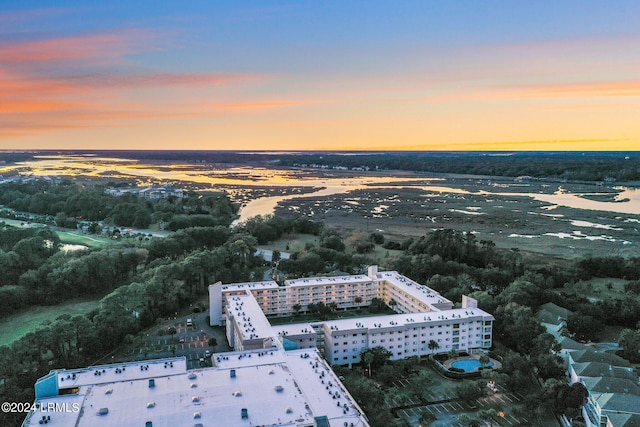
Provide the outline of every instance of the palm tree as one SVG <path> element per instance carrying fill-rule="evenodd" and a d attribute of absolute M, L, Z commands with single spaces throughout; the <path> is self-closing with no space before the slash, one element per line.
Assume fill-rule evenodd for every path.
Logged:
<path fill-rule="evenodd" d="M 486 354 L 482 354 L 479 358 L 479 361 L 482 367 L 489 365 L 490 361 L 490 359 Z"/>
<path fill-rule="evenodd" d="M 373 361 L 374 357 L 374 356 L 373 352 L 369 351 L 366 351 L 362 356 L 363 361 L 368 365 L 368 372 L 370 378 L 371 376 L 371 362 Z"/>
<path fill-rule="evenodd" d="M 299 303 L 293 305 L 294 315 L 297 316 L 302 308 L 302 307 Z"/>
<path fill-rule="evenodd" d="M 494 408 L 487 408 L 489 409 L 484 409 L 480 410 L 477 414 L 480 419 L 490 422 L 490 426 L 493 426 L 493 417 L 499 414 L 498 413 Z"/>
<path fill-rule="evenodd" d="M 362 297 L 358 296 L 356 296 L 354 300 L 357 305 L 358 308 L 360 308 L 360 305 L 363 301 Z"/>
<path fill-rule="evenodd" d="M 441 347 L 439 345 L 435 340 L 430 340 L 428 344 L 429 351 L 430 349 L 432 353 L 432 354 Z"/>

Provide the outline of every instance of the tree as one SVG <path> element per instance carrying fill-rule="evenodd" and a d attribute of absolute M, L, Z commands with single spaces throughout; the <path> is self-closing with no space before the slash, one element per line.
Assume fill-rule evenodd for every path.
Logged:
<path fill-rule="evenodd" d="M 368 369 L 367 370 L 369 376 L 370 378 L 372 374 L 371 365 L 372 361 L 373 363 L 374 357 L 373 353 L 369 352 L 364 352 L 361 354 L 361 358 L 362 362 L 366 364 Z"/>
<path fill-rule="evenodd" d="M 468 401 L 473 401 L 482 397 L 485 396 L 485 382 L 482 380 L 476 380 L 472 381 L 468 380 L 464 380 L 460 385 L 455 388 L 455 392 L 456 396 L 463 400 Z"/>
<path fill-rule="evenodd" d="M 493 418 L 498 415 L 498 412 L 493 408 L 488 408 L 486 409 L 482 409 L 477 413 L 479 418 L 482 420 L 488 421 L 490 422 L 490 426 L 493 426 Z"/>
<path fill-rule="evenodd" d="M 428 411 L 424 411 L 426 412 L 422 412 L 418 420 L 419 424 L 419 427 L 427 427 L 431 425 L 431 423 L 437 420 L 437 417 L 430 412 Z"/>
<path fill-rule="evenodd" d="M 598 334 L 601 332 L 604 327 L 604 323 L 589 315 L 585 315 L 578 313 L 571 313 L 567 320 L 567 328 L 578 340 L 585 341 L 596 339 Z"/>
<path fill-rule="evenodd" d="M 458 418 L 458 422 L 464 426 L 471 427 L 479 427 L 480 425 L 479 421 L 477 419 L 473 418 L 467 414 L 463 413 Z"/>
<path fill-rule="evenodd" d="M 373 232 L 369 234 L 369 239 L 375 244 L 380 244 L 380 245 L 384 243 L 384 236 L 379 232 Z"/>
<path fill-rule="evenodd" d="M 301 311 L 302 307 L 299 303 L 297 303 L 293 305 L 294 314 L 295 316 L 299 315 L 300 311 Z"/>
<path fill-rule="evenodd" d="M 367 253 L 373 251 L 374 247 L 373 243 L 367 239 L 367 236 L 361 231 L 355 231 L 347 240 L 348 244 L 356 253 L 361 254 Z"/>
<path fill-rule="evenodd" d="M 640 361 L 640 329 L 634 330 L 629 329 L 625 329 L 622 333 L 619 340 L 619 345 L 623 348 L 622 353 L 623 357 L 634 363 Z"/>
<path fill-rule="evenodd" d="M 489 365 L 490 361 L 490 357 L 485 354 L 483 354 L 479 357 L 479 361 L 482 367 Z"/>
<path fill-rule="evenodd" d="M 361 353 L 361 361 L 366 364 L 369 370 L 370 377 L 372 373 L 372 369 L 376 369 L 388 363 L 392 354 L 390 351 L 383 347 L 377 346 L 366 350 Z"/>
<path fill-rule="evenodd" d="M 428 347 L 432 354 L 440 348 L 439 344 L 434 340 L 430 340 L 428 344 Z"/>
<path fill-rule="evenodd" d="M 363 302 L 363 298 L 359 296 L 356 296 L 354 300 L 354 301 L 358 307 L 359 307 L 362 302 Z"/>
<path fill-rule="evenodd" d="M 384 311 L 386 307 L 386 305 L 382 299 L 375 297 L 371 300 L 371 302 L 369 308 L 371 312 L 376 313 L 378 313 Z"/>
<path fill-rule="evenodd" d="M 512 302 L 503 307 L 498 307 L 495 313 L 496 321 L 496 335 L 501 338 L 509 347 L 517 349 L 520 354 L 531 354 L 536 346 L 537 338 L 546 332 L 544 328 L 539 322 L 530 307 L 522 306 L 516 303 Z"/>
<path fill-rule="evenodd" d="M 345 245 L 341 237 L 336 234 L 327 234 L 323 233 L 320 242 L 320 246 L 323 247 L 335 250 L 342 253 L 345 249 Z"/>

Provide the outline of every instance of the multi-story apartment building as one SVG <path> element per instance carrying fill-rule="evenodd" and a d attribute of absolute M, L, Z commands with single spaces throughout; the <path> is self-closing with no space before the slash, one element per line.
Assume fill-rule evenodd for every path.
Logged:
<path fill-rule="evenodd" d="M 628 361 L 613 354 L 596 352 L 591 349 L 568 351 L 568 369 L 571 383 L 582 383 L 589 394 L 582 408 L 582 416 L 587 427 L 630 427 L 640 425 L 640 390 L 638 378 Z M 564 418 L 565 425 L 571 424 Z"/>
<path fill-rule="evenodd" d="M 310 278 L 286 281 L 283 287 L 274 282 L 241 283 L 225 285 L 219 283 L 209 286 L 211 325 L 225 325 L 230 345 L 237 349 L 269 348 L 275 339 L 300 348 L 318 347 L 330 363 L 341 365 L 359 362 L 362 351 L 379 345 L 392 352 L 392 359 L 446 352 L 452 350 L 468 351 L 489 348 L 492 344 L 492 332 L 493 316 L 479 309 L 474 299 L 463 296 L 462 308 L 453 308 L 454 304 L 435 291 L 395 272 L 377 272 L 377 266 L 371 266 L 367 275 Z M 399 314 L 345 319 L 314 323 L 271 327 L 266 316 L 286 316 L 305 311 L 314 303 L 334 304 L 339 309 L 347 309 L 370 304 L 373 298 L 380 298 Z"/>
<path fill-rule="evenodd" d="M 112 364 L 82 368 L 54 370 L 35 383 L 36 400 L 21 427 L 33 427 L 45 425 L 87 427 L 143 427 L 210 426 L 239 427 L 258 426 L 325 427 L 334 426 L 365 427 L 369 425 L 366 416 L 316 349 L 286 351 L 278 343 L 268 350 L 254 350 L 214 354 L 212 367 L 188 370 L 185 357 Z"/>

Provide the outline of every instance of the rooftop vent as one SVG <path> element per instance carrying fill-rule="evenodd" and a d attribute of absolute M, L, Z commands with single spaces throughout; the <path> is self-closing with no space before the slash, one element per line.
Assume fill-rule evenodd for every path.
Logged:
<path fill-rule="evenodd" d="M 105 408 L 101 408 L 98 412 L 98 415 L 104 415 L 108 414 L 109 411 L 108 408 L 104 407 Z"/>
<path fill-rule="evenodd" d="M 112 388 L 108 388 L 105 392 L 105 394 L 107 394 L 108 395 L 113 393 L 113 389 Z"/>
<path fill-rule="evenodd" d="M 248 417 L 248 409 L 246 408 L 242 408 L 241 411 L 241 418 L 243 419 L 247 419 Z"/>
<path fill-rule="evenodd" d="M 230 378 L 235 378 L 236 376 L 236 371 L 235 369 L 231 369 L 230 372 Z"/>
<path fill-rule="evenodd" d="M 194 412 L 193 417 L 195 419 L 200 419 L 201 417 L 201 412 Z"/>
<path fill-rule="evenodd" d="M 194 373 L 192 373 L 187 377 L 192 380 L 197 378 L 197 375 Z"/>
<path fill-rule="evenodd" d="M 154 388 L 155 386 L 155 380 L 153 379 L 149 379 L 148 387 L 150 388 Z"/>
<path fill-rule="evenodd" d="M 286 413 L 289 414 L 293 413 L 293 409 L 291 407 L 287 407 L 285 410 Z"/>
<path fill-rule="evenodd" d="M 198 402 L 200 401 L 200 397 L 198 396 L 193 396 L 192 398 L 192 402 Z"/>
<path fill-rule="evenodd" d="M 275 391 L 277 392 L 281 392 L 285 389 L 280 385 L 277 385 L 276 387 L 275 385 Z"/>
<path fill-rule="evenodd" d="M 148 402 L 146 406 L 148 408 L 154 408 L 156 405 L 156 403 L 152 401 L 150 402 Z"/>
<path fill-rule="evenodd" d="M 153 425 L 152 421 L 146 421 L 145 426 L 146 427 L 153 427 Z"/>
<path fill-rule="evenodd" d="M 197 384 L 195 383 L 191 383 L 190 387 L 193 388 L 197 388 Z"/>
<path fill-rule="evenodd" d="M 242 392 L 240 391 L 234 391 L 232 394 L 233 396 L 238 397 L 242 396 Z"/>

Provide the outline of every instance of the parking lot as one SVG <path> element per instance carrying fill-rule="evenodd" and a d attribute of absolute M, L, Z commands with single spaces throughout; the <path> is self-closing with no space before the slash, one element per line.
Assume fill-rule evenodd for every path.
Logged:
<path fill-rule="evenodd" d="M 473 418 L 480 409 L 498 408 L 502 416 L 496 416 L 491 423 L 485 422 L 484 426 L 491 426 L 512 427 L 529 425 L 528 419 L 517 415 L 517 409 L 523 397 L 519 394 L 505 391 L 500 391 L 496 393 L 489 392 L 485 397 L 471 401 L 462 401 L 454 393 L 452 388 L 455 384 L 448 380 L 434 375 L 434 384 L 421 392 L 424 399 L 419 399 L 403 392 L 404 389 L 411 389 L 411 378 L 399 379 L 392 383 L 393 388 L 399 392 L 388 397 L 389 404 L 394 407 L 397 415 L 408 420 L 414 425 L 418 425 L 418 420 L 422 413 L 429 412 L 438 419 L 431 425 L 441 427 L 448 426 L 465 427 L 458 421 L 461 414 L 466 414 Z"/>
<path fill-rule="evenodd" d="M 469 410 L 457 402 L 446 403 L 437 404 L 402 410 L 399 415 L 411 419 L 418 419 L 423 412 L 430 412 L 440 419 L 448 415 L 448 420 L 446 425 L 456 427 L 467 427 L 457 421 L 457 416 Z M 510 427 L 528 425 L 528 420 L 522 417 L 516 416 L 505 412 L 503 417 L 496 416 L 491 423 L 485 422 L 484 426 L 497 426 Z M 452 414 L 456 416 L 451 417 Z"/>
<path fill-rule="evenodd" d="M 138 359 L 172 357 L 178 357 L 183 356 L 187 358 L 187 368 L 191 369 L 212 365 L 210 355 L 216 352 L 230 351 L 223 331 L 219 328 L 211 328 L 206 321 L 206 313 L 193 314 L 174 319 L 170 319 L 166 324 L 158 326 L 157 331 L 171 327 L 175 328 L 176 333 L 172 335 L 160 335 L 151 333 L 146 336 L 142 347 L 137 349 L 135 357 Z M 208 342 L 210 338 L 215 338 L 217 342 L 215 347 L 209 346 Z M 191 319 L 192 326 L 187 326 L 187 319 Z"/>

